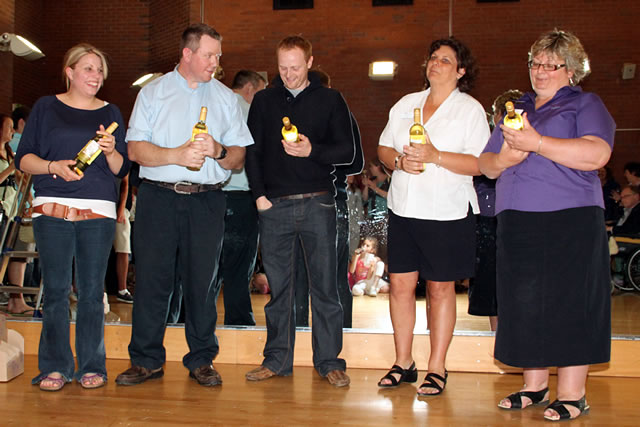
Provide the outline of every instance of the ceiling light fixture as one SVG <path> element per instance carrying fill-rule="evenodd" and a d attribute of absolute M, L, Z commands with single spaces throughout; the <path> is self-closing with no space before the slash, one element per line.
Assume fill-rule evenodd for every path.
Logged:
<path fill-rule="evenodd" d="M 396 73 L 397 69 L 397 64 L 393 61 L 376 61 L 369 64 L 369 78 L 373 80 L 389 80 L 393 79 Z"/>
<path fill-rule="evenodd" d="M 10 33 L 3 33 L 0 37 L 0 51 L 10 51 L 16 55 L 22 57 L 27 60 L 32 61 L 39 59 L 45 56 L 43 52 L 36 46 L 28 40 L 21 36 Z"/>

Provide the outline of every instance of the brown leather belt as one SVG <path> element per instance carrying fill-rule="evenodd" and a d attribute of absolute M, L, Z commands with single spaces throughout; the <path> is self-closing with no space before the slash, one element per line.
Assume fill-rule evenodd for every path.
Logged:
<path fill-rule="evenodd" d="M 145 178 L 143 181 L 153 185 L 172 190 L 179 194 L 189 194 L 220 190 L 223 186 L 223 183 L 213 184 L 201 184 L 182 181 L 175 183 L 170 183 L 150 180 Z"/>
<path fill-rule="evenodd" d="M 54 202 L 52 203 L 46 203 L 33 207 L 33 213 L 36 213 L 57 218 L 60 218 L 69 221 L 79 221 L 93 219 L 108 218 L 108 217 L 94 212 L 90 209 L 79 209 L 60 204 Z"/>
<path fill-rule="evenodd" d="M 270 200 L 272 201 L 295 200 L 314 197 L 329 194 L 329 192 L 327 191 L 318 191 L 320 192 L 315 192 L 299 194 L 290 195 L 271 198 Z"/>

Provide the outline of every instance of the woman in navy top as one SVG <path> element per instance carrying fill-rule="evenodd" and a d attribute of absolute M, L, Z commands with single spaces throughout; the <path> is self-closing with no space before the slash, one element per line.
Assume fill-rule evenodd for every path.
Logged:
<path fill-rule="evenodd" d="M 480 170 L 490 178 L 499 178 L 496 185 L 497 243 L 497 292 L 499 325 L 496 336 L 495 357 L 503 363 L 524 368 L 524 387 L 502 400 L 498 407 L 506 409 L 521 409 L 527 406 L 546 403 L 549 399 L 549 367 L 558 366 L 557 399 L 544 410 L 544 418 L 554 421 L 577 417 L 589 410 L 584 396 L 589 365 L 610 361 L 610 299 L 609 256 L 605 229 L 603 196 L 597 170 L 608 162 L 613 146 L 615 123 L 597 94 L 583 92 L 576 84 L 589 73 L 587 56 L 578 38 L 564 31 L 554 30 L 541 36 L 531 47 L 528 66 L 534 92 L 525 94 L 517 104 L 523 108 L 524 129 L 516 130 L 501 125 L 493 133 L 480 159 Z"/>
<path fill-rule="evenodd" d="M 45 299 L 42 329 L 38 353 L 40 374 L 31 381 L 45 391 L 58 391 L 74 377 L 85 388 L 102 387 L 106 382 L 103 287 L 108 258 L 114 235 L 116 212 L 116 177 L 123 177 L 128 173 L 129 166 L 124 139 L 124 123 L 119 108 L 95 97 L 109 73 L 103 52 L 90 45 L 80 44 L 68 50 L 64 58 L 63 73 L 68 91 L 57 95 L 44 97 L 37 101 L 24 131 L 15 161 L 20 170 L 34 175 L 35 198 L 33 204 L 33 227 L 41 262 Z M 74 261 L 78 301 L 76 329 L 77 370 L 69 343 L 69 296 L 72 280 L 72 265 Z M 77 153 L 97 134 L 102 136 L 98 142 L 102 152 L 81 176 L 72 170 Z M 114 121 L 119 125 L 112 136 L 104 130 Z"/>

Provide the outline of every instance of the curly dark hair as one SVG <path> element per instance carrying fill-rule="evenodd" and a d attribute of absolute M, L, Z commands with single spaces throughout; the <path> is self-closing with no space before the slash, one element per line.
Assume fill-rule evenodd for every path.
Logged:
<path fill-rule="evenodd" d="M 426 69 L 428 60 L 434 52 L 443 46 L 448 46 L 455 52 L 457 63 L 457 70 L 464 68 L 466 73 L 458 80 L 457 85 L 458 89 L 462 92 L 467 92 L 472 89 L 478 74 L 478 70 L 475 59 L 466 45 L 454 37 L 436 40 L 431 43 L 427 56 L 422 66 L 423 74 L 425 81 L 425 89 L 429 87 L 429 83 L 426 77 Z"/>

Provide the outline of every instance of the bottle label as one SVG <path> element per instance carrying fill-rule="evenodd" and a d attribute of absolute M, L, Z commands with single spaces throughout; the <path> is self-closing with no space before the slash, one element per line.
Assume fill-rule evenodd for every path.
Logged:
<path fill-rule="evenodd" d="M 286 142 L 296 142 L 297 140 L 297 134 L 293 133 L 287 133 L 283 135 Z"/>
<path fill-rule="evenodd" d="M 85 146 L 79 154 L 78 152 L 78 158 L 85 163 L 90 164 L 100 153 L 100 146 L 97 141 L 91 139 Z"/>
<path fill-rule="evenodd" d="M 426 143 L 426 139 L 424 135 L 410 135 L 410 143 L 413 144 L 424 144 Z"/>

